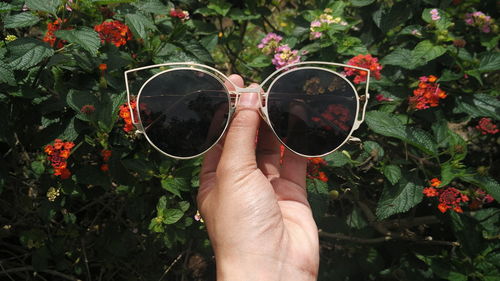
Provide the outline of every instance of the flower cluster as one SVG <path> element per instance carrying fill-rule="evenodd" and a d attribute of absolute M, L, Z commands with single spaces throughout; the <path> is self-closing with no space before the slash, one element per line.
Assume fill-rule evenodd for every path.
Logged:
<path fill-rule="evenodd" d="M 381 80 L 381 75 L 380 71 L 382 70 L 382 66 L 378 62 L 377 58 L 373 57 L 369 54 L 365 55 L 360 54 L 350 59 L 347 63 L 349 65 L 365 68 L 370 70 L 371 76 L 376 78 L 377 80 Z M 367 77 L 367 72 L 365 71 L 348 67 L 343 68 L 347 76 L 355 76 L 354 83 L 358 84 L 366 81 Z"/>
<path fill-rule="evenodd" d="M 350 111 L 346 107 L 341 104 L 330 104 L 325 111 L 321 113 L 321 117 L 313 117 L 310 119 L 314 122 L 320 123 L 324 129 L 328 131 L 333 129 L 334 126 L 336 130 L 345 131 L 349 131 L 350 127 L 346 124 L 350 119 Z"/>
<path fill-rule="evenodd" d="M 322 14 L 316 19 L 310 23 L 310 39 L 312 40 L 317 39 L 322 37 L 323 33 L 329 29 L 331 24 L 339 24 L 345 26 L 347 26 L 347 22 L 343 21 L 340 17 L 335 17 L 335 18 L 331 15 L 332 11 L 332 10 L 328 8 L 326 9 L 325 9 L 323 14 Z"/>
<path fill-rule="evenodd" d="M 122 105 L 120 107 L 119 115 L 123 120 L 125 124 L 123 128 L 124 132 L 129 132 L 133 130 L 134 128 L 130 111 L 128 102 Z M 131 101 L 130 103 L 130 107 L 131 107 L 133 111 L 135 111 L 137 107 L 136 101 Z"/>
<path fill-rule="evenodd" d="M 173 7 L 170 11 L 169 15 L 174 18 L 177 18 L 181 20 L 181 21 L 185 21 L 189 20 L 189 12 L 185 11 L 184 11 L 181 9 L 173 9 Z"/>
<path fill-rule="evenodd" d="M 47 192 L 46 195 L 47 199 L 52 202 L 54 202 L 60 194 L 60 188 L 58 188 L 50 187 Z"/>
<path fill-rule="evenodd" d="M 483 12 L 477 11 L 472 13 L 467 13 L 465 16 L 465 23 L 470 26 L 478 27 L 483 33 L 489 33 L 494 26 L 493 21 L 490 16 L 486 16 Z"/>
<path fill-rule="evenodd" d="M 117 20 L 113 20 L 111 21 L 106 21 L 94 27 L 94 31 L 98 32 L 101 39 L 101 43 L 105 42 L 114 44 L 117 47 L 124 45 L 130 40 L 132 39 L 132 34 L 128 26 L 121 22 Z"/>
<path fill-rule="evenodd" d="M 447 97 L 446 92 L 442 90 L 436 82 L 438 78 L 435 76 L 432 75 L 428 76 L 423 76 L 419 78 L 419 83 L 418 88 L 413 91 L 413 96 L 410 97 L 409 100 L 410 107 L 419 110 L 426 109 L 430 107 L 435 107 L 439 105 L 439 100 Z"/>
<path fill-rule="evenodd" d="M 58 18 L 54 22 L 50 23 L 48 23 L 47 28 L 47 30 L 43 39 L 43 41 L 49 43 L 53 48 L 57 39 L 54 33 L 56 31 L 61 29 L 62 22 L 66 22 L 66 20 L 62 21 L 62 20 Z M 57 45 L 56 48 L 62 48 L 66 42 L 67 41 L 61 40 L 59 40 Z"/>
<path fill-rule="evenodd" d="M 320 157 L 316 157 L 314 158 L 310 158 L 308 159 L 307 170 L 307 177 L 313 179 L 318 179 L 324 182 L 328 182 L 328 178 L 324 172 L 320 171 L 320 168 L 327 165 L 326 161 L 322 158 Z"/>
<path fill-rule="evenodd" d="M 438 10 L 434 8 L 435 9 L 430 10 L 431 18 L 434 21 L 436 21 L 440 19 L 441 18 L 439 14 L 439 11 Z"/>
<path fill-rule="evenodd" d="M 276 69 L 279 69 L 290 64 L 293 64 L 299 62 L 301 57 L 302 56 L 298 55 L 298 50 L 292 50 L 289 46 L 285 44 L 280 46 L 276 48 L 274 56 L 272 60 L 272 62 L 276 67 Z"/>
<path fill-rule="evenodd" d="M 53 174 L 62 178 L 60 179 L 66 179 L 70 177 L 71 173 L 67 167 L 67 160 L 70 156 L 71 150 L 74 146 L 74 142 L 64 142 L 60 139 L 55 139 L 53 145 L 47 145 L 44 150 L 48 156 L 48 160 L 50 161 L 52 166 L 54 170 Z"/>
<path fill-rule="evenodd" d="M 100 167 L 100 170 L 104 172 L 107 172 L 109 170 L 109 166 L 107 162 L 108 162 L 112 154 L 112 151 L 110 150 L 104 149 L 101 151 L 101 155 L 103 159 L 103 163 L 104 162 Z"/>
<path fill-rule="evenodd" d="M 491 119 L 483 117 L 478 123 L 478 125 L 476 125 L 476 129 L 478 129 L 483 135 L 490 134 L 495 134 L 499 132 L 500 131 L 497 127 L 497 125 L 493 124 Z"/>
<path fill-rule="evenodd" d="M 488 194 L 484 191 L 480 189 L 476 189 L 476 190 L 473 195 L 474 195 L 474 199 L 470 201 L 469 208 L 474 210 L 477 209 L 481 208 L 483 204 L 488 204 L 493 202 L 494 200 L 494 198 L 490 195 Z"/>
<path fill-rule="evenodd" d="M 462 213 L 463 211 L 459 203 L 470 201 L 467 195 L 461 193 L 458 189 L 451 187 L 443 187 L 439 188 L 442 182 L 438 178 L 433 178 L 430 182 L 430 186 L 423 189 L 423 193 L 428 197 L 438 197 L 439 202 L 438 209 L 444 214 L 449 208 L 458 213 Z"/>
<path fill-rule="evenodd" d="M 268 33 L 261 41 L 258 45 L 258 48 L 261 49 L 264 54 L 269 55 L 275 52 L 279 45 L 279 43 L 283 38 L 275 33 Z"/>
<path fill-rule="evenodd" d="M 95 111 L 95 107 L 92 105 L 89 104 L 82 106 L 80 110 L 80 112 L 86 115 L 90 115 L 91 114 Z"/>

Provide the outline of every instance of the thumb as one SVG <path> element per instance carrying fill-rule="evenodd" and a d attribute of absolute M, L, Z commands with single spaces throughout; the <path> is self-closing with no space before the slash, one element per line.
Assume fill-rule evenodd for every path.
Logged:
<path fill-rule="evenodd" d="M 255 144 L 257 132 L 260 122 L 260 117 L 259 110 L 261 105 L 259 92 L 249 92 L 247 93 L 241 93 L 236 108 L 235 115 L 230 124 L 225 138 L 223 151 L 217 172 L 221 172 L 223 176 L 226 172 L 243 171 L 252 171 L 257 168 L 255 152 Z M 260 87 L 254 84 L 249 87 Z"/>

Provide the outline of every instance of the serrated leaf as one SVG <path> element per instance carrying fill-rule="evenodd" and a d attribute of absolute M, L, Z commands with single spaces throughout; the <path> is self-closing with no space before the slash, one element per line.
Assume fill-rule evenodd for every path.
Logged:
<path fill-rule="evenodd" d="M 32 38 L 20 38 L 16 40 L 8 43 L 8 47 L 10 51 L 10 55 L 8 65 L 14 70 L 24 70 L 36 65 L 44 59 L 53 55 L 54 51 L 50 46 L 43 42 Z"/>
<path fill-rule="evenodd" d="M 269 59 L 269 56 L 261 55 L 260 56 L 256 56 L 252 61 L 248 63 L 249 66 L 254 67 L 260 68 L 261 67 L 266 67 L 272 64 L 270 57 Z"/>
<path fill-rule="evenodd" d="M 189 190 L 189 182 L 184 178 L 172 177 L 168 177 L 166 178 L 161 180 L 161 186 L 166 190 L 179 197 L 180 198 L 182 198 L 181 193 L 181 191 L 184 191 Z"/>
<path fill-rule="evenodd" d="M 39 22 L 39 17 L 34 14 L 30 12 L 24 12 L 22 13 L 17 14 L 13 15 L 10 15 L 5 18 L 4 25 L 5 28 L 20 28 L 32 26 Z"/>
<path fill-rule="evenodd" d="M 0 83 L 6 83 L 10 85 L 16 85 L 16 82 L 12 68 L 8 65 L 6 64 L 2 61 L 0 61 Z"/>
<path fill-rule="evenodd" d="M 5 2 L 0 2 L 0 13 L 7 12 L 11 11 L 13 8 L 14 7 L 10 4 Z"/>
<path fill-rule="evenodd" d="M 478 70 L 481 72 L 486 72 L 499 70 L 500 68 L 500 54 L 497 52 L 493 52 L 487 54 L 482 57 L 480 61 Z"/>
<path fill-rule="evenodd" d="M 437 146 L 429 133 L 418 128 L 411 128 L 403 124 L 402 121 L 390 113 L 378 111 L 370 111 L 366 113 L 366 122 L 369 128 L 376 133 L 386 136 L 398 138 L 399 139 L 410 144 L 431 155 L 437 155 Z"/>
<path fill-rule="evenodd" d="M 211 1 L 210 4 L 207 5 L 207 9 L 208 8 L 214 11 L 218 14 L 224 16 L 226 16 L 229 11 L 231 7 L 231 4 L 226 2 L 223 0 L 217 0 L 215 1 Z"/>
<path fill-rule="evenodd" d="M 365 141 L 363 144 L 363 149 L 371 155 L 374 155 L 378 157 L 379 158 L 383 157 L 385 153 L 383 148 L 377 143 L 372 141 Z"/>
<path fill-rule="evenodd" d="M 26 0 L 25 4 L 32 10 L 47 12 L 52 14 L 56 16 L 57 9 L 60 4 L 61 6 L 61 1 L 59 0 Z"/>
<path fill-rule="evenodd" d="M 422 201 L 423 197 L 423 192 L 422 194 L 423 187 L 415 182 L 403 178 L 396 186 L 392 186 L 386 185 L 383 190 L 382 194 L 377 205 L 376 214 L 379 220 L 382 220 L 391 216 L 398 213 L 406 212 L 411 208 L 415 206 Z"/>
<path fill-rule="evenodd" d="M 184 213 L 182 210 L 176 209 L 166 209 L 161 213 L 163 220 L 161 221 L 165 224 L 173 224 L 180 220 L 183 217 Z"/>
<path fill-rule="evenodd" d="M 34 161 L 31 163 L 31 167 L 35 174 L 40 175 L 45 171 L 45 166 L 44 168 L 43 162 L 39 161 Z"/>
<path fill-rule="evenodd" d="M 414 65 L 407 63 L 412 61 L 412 54 L 411 50 L 399 48 L 384 57 L 380 62 L 383 65 L 393 65 L 400 66 L 407 69 L 411 69 L 415 68 Z"/>
<path fill-rule="evenodd" d="M 351 162 L 351 159 L 348 157 L 343 153 L 339 151 L 336 151 L 324 157 L 325 160 L 328 164 L 328 166 L 335 167 L 341 167 Z"/>
<path fill-rule="evenodd" d="M 401 170 L 398 166 L 394 165 L 385 165 L 383 169 L 383 173 L 388 180 L 394 185 L 401 179 L 402 173 L 401 175 Z"/>
<path fill-rule="evenodd" d="M 463 112 L 469 114 L 472 118 L 481 117 L 490 117 L 500 121 L 500 101 L 487 94 L 476 94 L 472 96 L 468 95 L 464 96 L 459 96 L 456 98 L 457 104 L 456 108 L 453 110 L 456 112 Z"/>
<path fill-rule="evenodd" d="M 136 14 L 129 14 L 125 15 L 125 21 L 126 23 L 129 27 L 134 35 L 135 36 L 143 39 L 147 39 L 147 30 L 155 30 L 156 28 L 154 24 L 150 19 L 139 13 L 134 13 Z"/>
<path fill-rule="evenodd" d="M 436 8 L 432 9 L 430 8 L 426 8 L 422 13 L 422 19 L 428 23 L 435 24 L 436 27 L 441 30 L 444 30 L 451 26 L 452 23 L 449 18 L 445 11 Z M 432 19 L 431 10 L 437 10 L 439 16 L 439 20 L 434 20 Z"/>
<path fill-rule="evenodd" d="M 94 0 L 91 2 L 101 5 L 115 4 L 124 3 L 129 3 L 137 1 L 135 0 Z"/>
<path fill-rule="evenodd" d="M 200 62 L 207 63 L 213 63 L 213 59 L 211 55 L 206 48 L 201 45 L 198 41 L 194 40 L 189 40 L 191 41 L 184 41 L 178 42 L 182 47 L 183 51 L 196 57 Z"/>
<path fill-rule="evenodd" d="M 163 15 L 167 13 L 169 10 L 167 6 L 166 6 L 158 0 L 148 0 L 146 1 L 140 1 L 133 4 L 135 6 L 140 10 L 144 12 L 150 13 Z"/>
<path fill-rule="evenodd" d="M 96 55 L 101 43 L 100 37 L 97 32 L 90 28 L 86 27 L 82 27 L 78 29 L 66 30 L 59 30 L 55 32 L 55 35 L 61 39 L 65 40 L 71 43 L 77 44 L 90 53 L 94 56 Z"/>
<path fill-rule="evenodd" d="M 179 205 L 179 209 L 180 207 L 181 211 L 185 212 L 189 209 L 190 205 L 190 203 L 186 201 L 182 201 L 178 203 Z"/>
<path fill-rule="evenodd" d="M 412 63 L 416 66 L 421 66 L 437 58 L 442 55 L 446 52 L 446 48 L 432 44 L 429 40 L 425 40 L 417 44 L 417 45 L 412 51 Z"/>

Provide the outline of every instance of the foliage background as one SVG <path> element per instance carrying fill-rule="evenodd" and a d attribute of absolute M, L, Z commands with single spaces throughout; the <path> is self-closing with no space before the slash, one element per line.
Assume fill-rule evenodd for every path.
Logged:
<path fill-rule="evenodd" d="M 4 117 L 0 125 L 0 280 L 214 280 L 214 261 L 204 225 L 194 220 L 200 160 L 176 161 L 166 158 L 151 148 L 143 138 L 123 130 L 124 122 L 119 116 L 119 108 L 125 101 L 123 71 L 140 66 L 171 61 L 196 61 L 214 66 L 226 73 L 239 73 L 249 81 L 259 81 L 274 69 L 270 55 L 263 54 L 257 45 L 268 32 L 277 32 L 291 48 L 300 51 L 301 59 L 345 62 L 359 54 L 370 54 L 378 59 L 383 67 L 381 80 L 373 80 L 366 122 L 356 134 L 363 142 L 350 144 L 326 158 L 327 165 L 319 168 L 330 178 L 326 183 L 313 177 L 308 180 L 309 196 L 320 231 L 321 245 L 320 280 L 499 280 L 500 276 L 500 176 L 499 134 L 483 134 L 476 127 L 481 118 L 489 118 L 494 123 L 500 119 L 498 29 L 493 20 L 498 18 L 499 1 L 445 0 L 260 1 L 73 0 L 13 0 L 0 2 L 0 109 Z M 419 110 L 410 107 L 408 99 L 417 87 L 419 76 L 437 75 L 439 86 L 449 95 L 435 107 Z M 470 199 L 462 207 L 464 212 L 439 212 L 436 198 L 425 198 L 423 191 L 433 177 L 442 180 L 441 189 L 454 187 Z M 56 176 L 43 148 L 58 138 L 76 144 L 66 163 L 71 176 L 66 179 Z M 121 21 L 131 29 L 132 37 L 122 46 L 101 42 L 93 27 L 110 18 Z M 319 39 L 310 39 L 310 23 L 323 13 L 326 7 L 347 26 L 330 26 Z M 492 17 L 488 33 L 465 23 L 465 14 L 480 10 Z M 64 23 L 52 47 L 42 40 L 48 28 L 59 17 Z M 190 12 L 189 20 L 169 16 L 173 7 Z M 440 20 L 431 19 L 430 9 L 438 9 Z M 111 150 L 111 157 L 103 160 L 102 149 Z M 496 200 L 486 204 L 483 191 Z M 92 105 L 95 110 L 81 111 L 85 105 Z M 373 99 L 377 94 L 386 99 Z"/>

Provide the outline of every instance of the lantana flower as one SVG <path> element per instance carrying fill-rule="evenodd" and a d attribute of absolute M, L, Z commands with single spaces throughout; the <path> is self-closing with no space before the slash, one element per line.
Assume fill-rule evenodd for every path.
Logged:
<path fill-rule="evenodd" d="M 94 27 L 94 30 L 99 33 L 101 39 L 101 43 L 111 43 L 117 47 L 125 45 L 128 41 L 132 39 L 132 34 L 128 26 L 121 22 L 117 20 L 110 21 L 106 21 Z"/>
<path fill-rule="evenodd" d="M 323 158 L 319 157 L 313 157 L 315 158 L 310 158 L 308 159 L 307 170 L 307 177 L 313 179 L 318 179 L 324 182 L 328 182 L 328 178 L 326 175 L 323 171 L 320 171 L 321 167 L 326 166 L 327 164 L 325 160 Z"/>
<path fill-rule="evenodd" d="M 339 17 L 335 17 L 331 16 L 332 10 L 327 8 L 323 11 L 324 13 L 310 23 L 310 36 L 309 36 L 311 40 L 317 39 L 322 37 L 323 33 L 329 30 L 331 24 L 339 24 L 345 26 L 347 25 L 347 22 L 346 22 Z"/>
<path fill-rule="evenodd" d="M 420 82 L 419 83 L 418 88 L 413 91 L 413 96 L 410 97 L 409 100 L 410 107 L 414 109 L 421 110 L 426 109 L 430 107 L 437 107 L 439 104 L 439 100 L 447 97 L 446 92 L 442 90 L 436 82 L 438 78 L 435 76 L 432 75 L 428 76 L 423 76 L 419 78 Z"/>
<path fill-rule="evenodd" d="M 169 15 L 174 18 L 177 18 L 184 22 L 185 21 L 189 20 L 189 16 L 190 16 L 189 12 L 178 8 L 176 9 L 172 8 L 170 11 Z"/>
<path fill-rule="evenodd" d="M 74 142 L 65 142 L 60 139 L 55 139 L 53 145 L 49 145 L 45 146 L 44 150 L 48 157 L 47 157 L 50 162 L 53 169 L 53 175 L 62 177 L 60 179 L 66 179 L 70 177 L 71 173 L 67 167 L 67 160 L 71 154 L 71 150 L 74 146 Z"/>
<path fill-rule="evenodd" d="M 53 48 L 57 39 L 54 33 L 56 31 L 61 29 L 63 23 L 67 21 L 66 20 L 62 20 L 58 18 L 53 22 L 47 24 L 47 30 L 44 36 L 43 41 L 49 43 Z M 67 44 L 67 42 L 63 40 L 59 40 L 57 46 L 55 47 L 59 49 L 63 47 L 66 42 Z"/>
<path fill-rule="evenodd" d="M 492 134 L 492 135 L 497 133 L 500 131 L 497 127 L 497 125 L 493 124 L 491 118 L 488 118 L 482 117 L 476 126 L 476 130 L 477 129 L 484 135 L 488 134 Z"/>
<path fill-rule="evenodd" d="M 283 38 L 275 33 L 268 33 L 261 41 L 258 45 L 257 47 L 262 50 L 263 53 L 267 55 L 274 53 L 277 48 L 278 48 L 279 44 Z"/>
<path fill-rule="evenodd" d="M 464 194 L 459 190 L 453 187 L 447 187 L 437 188 L 441 183 L 440 179 L 435 178 L 430 181 L 430 187 L 423 188 L 423 192 L 426 197 L 437 197 L 439 202 L 438 206 L 438 210 L 444 213 L 450 209 L 458 213 L 462 213 L 463 209 L 461 208 L 460 203 L 468 202 L 469 200 L 468 196 Z"/>
<path fill-rule="evenodd" d="M 488 33 L 493 29 L 491 28 L 496 28 L 491 17 L 486 15 L 483 12 L 479 11 L 475 11 L 477 12 L 469 13 L 465 14 L 465 23 L 470 26 L 478 27 L 483 33 Z"/>
<path fill-rule="evenodd" d="M 124 132 L 131 132 L 134 128 L 129 108 L 129 104 L 127 103 L 126 103 L 120 106 L 119 116 L 123 119 L 123 120 L 125 124 L 123 128 Z M 131 101 L 130 106 L 134 112 L 136 109 L 137 105 L 136 101 Z"/>
<path fill-rule="evenodd" d="M 369 69 L 372 77 L 375 77 L 375 79 L 380 80 L 381 76 L 380 70 L 381 71 L 383 67 L 378 62 L 377 58 L 371 56 L 371 54 L 364 55 L 360 54 L 350 59 L 347 63 L 349 65 L 356 66 Z M 365 71 L 348 67 L 343 68 L 347 76 L 354 76 L 354 84 L 358 84 L 366 81 L 367 77 L 367 72 Z"/>
<path fill-rule="evenodd" d="M 276 52 L 272 60 L 272 62 L 276 67 L 276 69 L 279 69 L 285 66 L 299 62 L 301 57 L 302 56 L 298 55 L 298 50 L 293 50 L 287 45 L 280 45 L 276 50 Z"/>

